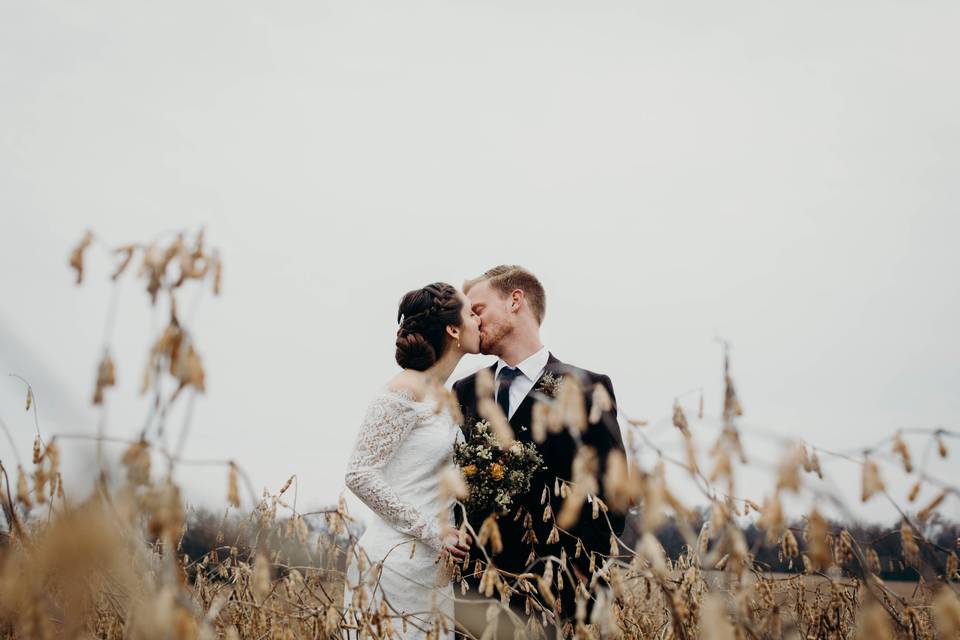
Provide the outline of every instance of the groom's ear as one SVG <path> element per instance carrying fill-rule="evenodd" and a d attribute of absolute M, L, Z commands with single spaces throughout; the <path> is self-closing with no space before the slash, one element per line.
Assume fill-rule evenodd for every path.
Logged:
<path fill-rule="evenodd" d="M 525 295 L 522 289 L 514 289 L 510 295 L 510 305 L 511 311 L 519 312 L 522 307 Z"/>

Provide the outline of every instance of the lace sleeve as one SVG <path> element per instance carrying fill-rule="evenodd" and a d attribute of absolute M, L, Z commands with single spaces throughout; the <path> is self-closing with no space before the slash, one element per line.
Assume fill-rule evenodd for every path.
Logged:
<path fill-rule="evenodd" d="M 377 514 L 399 531 L 419 539 L 438 551 L 443 547 L 438 523 L 432 522 L 413 506 L 403 501 L 385 480 L 382 470 L 395 454 L 404 439 L 416 423 L 417 417 L 415 409 L 400 397 L 385 393 L 374 399 L 369 405 L 344 478 L 349 489 Z"/>

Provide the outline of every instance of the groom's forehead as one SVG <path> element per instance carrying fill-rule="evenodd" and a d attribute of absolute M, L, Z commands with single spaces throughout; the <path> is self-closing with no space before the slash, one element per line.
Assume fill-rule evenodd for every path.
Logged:
<path fill-rule="evenodd" d="M 495 292 L 490 285 L 489 281 L 485 280 L 475 284 L 467 293 L 468 297 L 474 305 L 486 302 L 492 297 Z"/>

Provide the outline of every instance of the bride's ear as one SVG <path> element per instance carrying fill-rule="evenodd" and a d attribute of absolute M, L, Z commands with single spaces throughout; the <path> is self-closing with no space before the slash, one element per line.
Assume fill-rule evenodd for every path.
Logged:
<path fill-rule="evenodd" d="M 453 340 L 459 342 L 459 338 L 460 330 L 459 328 L 452 325 L 446 325 L 446 331 L 447 335 Z"/>

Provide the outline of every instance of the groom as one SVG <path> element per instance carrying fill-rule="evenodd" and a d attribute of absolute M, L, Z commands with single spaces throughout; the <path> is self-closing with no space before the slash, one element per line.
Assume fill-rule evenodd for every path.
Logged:
<path fill-rule="evenodd" d="M 533 442 L 531 427 L 536 392 L 550 394 L 543 381 L 570 376 L 575 377 L 583 390 L 586 410 L 590 411 L 594 387 L 600 383 L 609 395 L 612 407 L 606 411 L 579 436 L 581 446 L 590 446 L 597 453 L 596 482 L 600 497 L 604 498 L 603 479 L 608 453 L 624 448 L 617 420 L 613 388 L 609 377 L 561 362 L 542 344 L 539 333 L 545 312 L 545 292 L 539 280 L 529 271 L 517 265 L 501 265 L 464 284 L 464 290 L 480 320 L 480 353 L 497 356 L 499 360 L 489 368 L 494 378 L 495 399 L 507 417 L 516 441 Z M 518 497 L 510 514 L 499 518 L 498 523 L 503 541 L 503 551 L 490 557 L 497 568 L 515 574 L 527 572 L 543 574 L 544 562 L 528 562 L 532 551 L 534 557 L 552 556 L 559 558 L 563 549 L 569 561 L 568 572 L 589 584 L 591 552 L 609 555 L 611 528 L 619 537 L 624 527 L 624 514 L 601 512 L 594 520 L 592 504 L 585 503 L 575 524 L 560 535 L 559 542 L 547 544 L 554 523 L 541 500 L 546 486 L 553 517 L 560 513 L 564 500 L 554 493 L 557 481 L 572 480 L 574 459 L 579 445 L 567 429 L 559 433 L 548 433 L 545 441 L 536 445 L 544 461 L 544 468 L 535 474 L 529 493 Z M 464 416 L 463 428 L 467 437 L 479 418 L 477 408 L 476 373 L 458 381 L 453 386 Z M 575 613 L 575 586 L 566 573 L 559 598 L 561 620 L 571 620 Z M 457 620 L 476 620 L 479 607 L 457 602 Z M 526 514 L 530 514 L 536 541 L 524 540 Z M 517 594 L 510 603 L 516 611 L 523 612 L 526 596 Z M 468 577 L 471 589 L 467 595 L 478 600 L 477 585 L 480 578 Z M 483 516 L 469 523 L 479 532 Z M 485 557 L 475 547 L 470 555 L 473 559 Z M 558 569 L 554 566 L 554 595 Z M 501 633 L 506 616 L 501 615 Z M 596 567 L 600 566 L 602 558 L 597 556 Z M 576 550 L 578 538 L 582 549 Z M 474 573 L 472 565 L 466 575 Z"/>

